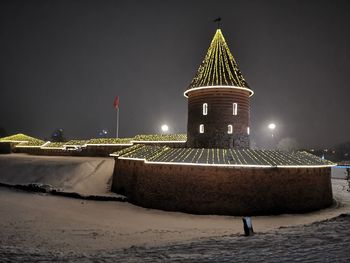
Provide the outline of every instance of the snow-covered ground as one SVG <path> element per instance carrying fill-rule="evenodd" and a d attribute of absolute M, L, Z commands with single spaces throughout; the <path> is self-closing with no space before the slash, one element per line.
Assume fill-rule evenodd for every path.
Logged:
<path fill-rule="evenodd" d="M 279 262 L 278 258 L 290 261 L 297 258 L 318 261 L 323 258 L 327 261 L 334 259 L 345 260 L 350 259 L 349 252 L 350 221 L 348 216 L 320 223 L 313 223 L 333 218 L 343 213 L 350 213 L 350 193 L 346 191 L 346 181 L 337 179 L 332 181 L 334 197 L 338 201 L 330 208 L 306 214 L 270 216 L 253 217 L 254 230 L 259 233 L 252 237 L 244 238 L 241 217 L 194 215 L 141 208 L 127 203 L 111 201 L 100 201 L 82 200 L 36 193 L 31 193 L 0 187 L 0 261 L 17 262 L 41 260 L 45 261 L 100 262 L 145 262 L 192 261 L 221 262 L 226 260 L 239 262 L 263 259 Z M 20 155 L 0 156 L 0 182 L 9 184 L 46 183 L 62 189 L 87 194 L 108 194 L 108 188 L 113 167 L 113 159 L 103 158 L 37 157 Z"/>
<path fill-rule="evenodd" d="M 331 168 L 331 174 L 332 178 L 339 179 L 345 179 L 347 176 L 347 166 L 336 166 Z"/>
<path fill-rule="evenodd" d="M 80 194 L 88 194 L 92 195 L 109 194 L 110 186 L 113 172 L 114 164 L 113 158 L 78 157 L 54 156 L 35 156 L 23 154 L 11 154 L 7 155 L 0 155 L 0 183 L 11 184 L 9 185 L 21 184 L 23 185 L 31 183 L 48 184 L 56 188 L 71 192 L 76 192 Z"/>

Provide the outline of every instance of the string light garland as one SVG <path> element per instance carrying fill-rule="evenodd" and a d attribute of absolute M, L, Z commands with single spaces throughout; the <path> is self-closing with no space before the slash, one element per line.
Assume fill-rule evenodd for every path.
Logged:
<path fill-rule="evenodd" d="M 143 160 L 147 163 L 160 164 L 173 164 L 196 165 L 206 165 L 234 167 L 280 167 L 289 168 L 316 167 L 330 167 L 335 165 L 334 163 L 324 160 L 306 152 L 287 152 L 267 150 L 237 149 L 225 149 L 211 148 L 207 149 L 189 148 L 173 148 L 165 146 L 155 146 L 143 145 L 139 147 L 134 147 L 132 151 L 127 152 L 125 149 L 111 156 L 117 156 L 121 159 L 136 160 Z M 126 154 L 121 154 L 123 152 Z"/>
<path fill-rule="evenodd" d="M 154 134 L 144 135 L 140 134 L 142 135 L 136 135 L 132 140 L 132 141 L 137 142 L 151 142 L 168 141 L 172 141 L 185 142 L 187 139 L 187 135 L 185 134 Z"/>
<path fill-rule="evenodd" d="M 187 134 L 165 134 L 167 135 L 160 134 L 138 135 L 132 138 L 94 138 L 87 140 L 70 140 L 67 142 L 56 142 L 44 141 L 27 135 L 21 134 L 16 134 L 6 137 L 0 138 L 0 142 L 5 142 L 16 143 L 15 148 L 35 148 L 47 150 L 79 150 L 91 146 L 103 147 L 106 146 L 125 146 L 123 147 L 133 146 L 134 144 L 149 143 L 153 144 L 162 143 L 174 144 L 179 143 L 185 143 L 187 139 Z"/>
<path fill-rule="evenodd" d="M 0 142 L 4 142 L 17 143 L 20 145 L 25 146 L 40 146 L 44 144 L 45 143 L 44 141 L 27 135 L 21 133 L 17 134 L 0 138 Z"/>
<path fill-rule="evenodd" d="M 266 150 L 238 149 L 223 149 L 187 148 L 179 147 L 179 148 L 157 145 L 150 145 L 139 143 L 143 140 L 150 142 L 183 142 L 187 139 L 185 134 L 154 135 L 138 135 L 132 138 L 101 138 L 86 140 L 71 140 L 67 142 L 45 142 L 39 139 L 22 134 L 18 134 L 7 137 L 0 138 L 0 142 L 13 142 L 18 144 L 14 147 L 25 148 L 34 148 L 54 150 L 67 150 L 70 146 L 74 149 L 83 148 L 89 146 L 104 146 L 108 145 L 115 146 L 130 146 L 110 155 L 119 157 L 123 159 L 138 160 L 142 160 L 146 163 L 165 164 L 204 165 L 242 167 L 288 167 L 292 168 L 313 167 L 328 167 L 336 165 L 331 162 L 320 158 L 307 152 L 287 152 Z"/>
<path fill-rule="evenodd" d="M 222 33 L 221 29 L 217 29 L 217 30 L 214 36 L 206 54 L 196 74 L 188 88 L 188 89 L 185 93 L 185 97 L 188 91 L 196 88 L 203 87 L 213 87 L 224 86 L 245 88 L 253 93 L 249 88 L 249 86 L 245 80 L 230 50 Z"/>

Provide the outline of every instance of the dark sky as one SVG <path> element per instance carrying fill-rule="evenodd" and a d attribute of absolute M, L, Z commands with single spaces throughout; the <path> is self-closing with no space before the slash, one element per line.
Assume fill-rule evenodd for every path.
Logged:
<path fill-rule="evenodd" d="M 248 83 L 255 93 L 251 100 L 251 123 L 252 139 L 259 145 L 263 145 L 268 133 L 266 126 L 271 120 L 277 123 L 276 138 L 293 137 L 304 147 L 327 147 L 345 141 L 350 141 L 350 36 L 350 1 L 272 1 L 266 0 L 246 1 L 143 1 L 7 1 L 1 0 L 0 5 L 0 126 L 6 129 L 9 134 L 20 132 L 47 139 L 55 128 L 64 128 L 67 138 L 84 138 L 95 137 L 99 129 L 107 129 L 112 132 L 115 128 L 115 113 L 111 105 L 115 95 L 120 95 L 120 136 L 132 136 L 142 133 L 158 133 L 161 123 L 167 123 L 174 133 L 185 133 L 187 122 L 187 102 L 183 95 L 204 56 L 216 29 L 213 19 L 221 15 L 223 33 Z"/>

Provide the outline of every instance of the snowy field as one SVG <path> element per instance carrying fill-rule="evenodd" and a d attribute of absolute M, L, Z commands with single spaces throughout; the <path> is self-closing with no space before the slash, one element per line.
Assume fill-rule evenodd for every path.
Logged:
<path fill-rule="evenodd" d="M 243 237 L 242 221 L 240 217 L 194 215 L 141 208 L 127 203 L 112 201 L 97 201 L 76 199 L 45 194 L 25 192 L 0 186 L 0 262 L 122 262 L 237 262 L 258 261 L 279 262 L 284 261 L 331 262 L 350 262 L 350 216 L 337 217 L 341 214 L 350 214 L 350 193 L 346 191 L 346 181 L 337 179 L 332 181 L 335 204 L 330 208 L 306 214 L 253 217 L 253 226 L 257 234 L 252 237 Z M 2 155 L 0 159 L 0 183 L 12 184 L 43 183 L 68 191 L 75 191 L 84 194 L 107 194 L 113 167 L 113 159 L 103 158 L 37 157 L 21 155 Z M 22 165 L 21 171 L 17 168 Z"/>

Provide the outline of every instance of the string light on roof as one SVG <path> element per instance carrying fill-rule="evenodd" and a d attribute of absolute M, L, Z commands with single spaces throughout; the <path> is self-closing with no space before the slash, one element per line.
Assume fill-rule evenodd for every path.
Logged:
<path fill-rule="evenodd" d="M 206 55 L 189 87 L 189 89 L 206 86 L 233 86 L 249 88 L 249 87 L 242 74 L 230 50 L 222 33 L 221 29 L 217 29 Z"/>

